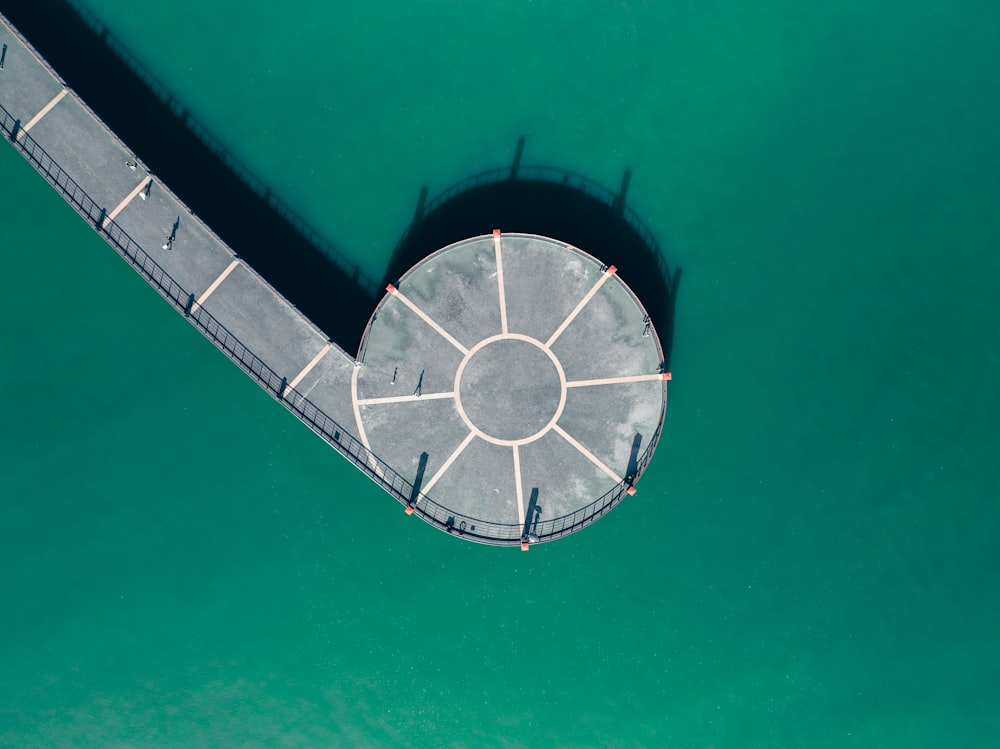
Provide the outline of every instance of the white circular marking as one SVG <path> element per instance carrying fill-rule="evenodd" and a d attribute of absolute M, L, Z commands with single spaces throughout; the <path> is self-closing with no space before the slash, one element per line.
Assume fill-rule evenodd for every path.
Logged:
<path fill-rule="evenodd" d="M 487 442 L 503 446 L 517 446 L 534 442 L 549 432 L 558 421 L 564 409 L 567 397 L 567 380 L 563 369 L 558 359 L 541 341 L 526 335 L 514 333 L 502 333 L 482 340 L 470 349 L 457 368 L 454 387 L 456 409 L 460 416 L 472 433 Z M 462 375 L 469 361 L 476 353 L 489 344 L 503 340 L 516 340 L 526 342 L 538 348 L 545 353 L 555 366 L 560 382 L 560 397 L 555 413 L 546 425 L 534 434 L 524 438 L 512 440 L 499 439 L 485 433 L 472 422 L 462 405 L 460 387 Z"/>

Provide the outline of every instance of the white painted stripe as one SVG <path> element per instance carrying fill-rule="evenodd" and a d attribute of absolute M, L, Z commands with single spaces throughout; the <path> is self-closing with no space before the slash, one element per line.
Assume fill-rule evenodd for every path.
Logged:
<path fill-rule="evenodd" d="M 652 381 L 663 381 L 663 377 L 660 373 L 650 375 L 641 375 L 574 381 L 566 381 L 566 388 L 579 387 L 585 387 L 599 385 L 619 384 L 635 382 Z"/>
<path fill-rule="evenodd" d="M 21 126 L 17 136 L 18 141 L 41 120 L 46 115 L 68 94 L 68 89 L 64 88 L 32 118 L 25 125 Z"/>
<path fill-rule="evenodd" d="M 523 497 L 523 493 L 518 444 L 513 445 L 514 471 L 516 487 L 516 494 L 519 526 L 523 529 L 525 521 L 525 511 Z"/>
<path fill-rule="evenodd" d="M 233 260 L 230 264 L 208 288 L 201 295 L 192 306 L 191 313 L 195 312 L 211 295 L 232 272 L 240 264 L 238 260 Z"/>
<path fill-rule="evenodd" d="M 385 472 L 372 451 L 371 447 L 362 419 L 357 395 L 358 381 L 360 370 L 360 366 L 355 366 L 352 371 L 351 388 L 351 397 L 353 410 L 358 431 L 358 436 L 367 451 L 367 461 L 373 472 L 380 478 L 385 480 Z"/>
<path fill-rule="evenodd" d="M 365 430 L 360 411 L 360 407 L 357 396 L 357 387 L 360 367 L 355 366 L 352 373 L 351 388 L 352 404 L 358 431 L 358 436 L 366 449 L 370 451 L 371 447 Z"/>
<path fill-rule="evenodd" d="M 438 393 L 433 393 L 423 394 L 419 396 L 415 395 L 409 395 L 382 397 L 359 399 L 358 403 L 361 405 L 371 405 L 410 402 L 426 400 L 453 398 L 455 397 L 454 392 L 442 392 Z"/>
<path fill-rule="evenodd" d="M 611 274 L 604 272 L 600 278 L 553 334 L 545 344 L 545 348 L 549 348 L 564 331 L 601 287 Z"/>
<path fill-rule="evenodd" d="M 426 485 L 421 488 L 421 495 L 430 491 L 439 480 L 458 457 L 477 435 L 470 432 L 464 440 L 439 469 Z M 420 498 L 418 497 L 418 503 Z"/>
<path fill-rule="evenodd" d="M 397 289 L 392 295 L 399 299 L 437 332 L 462 353 L 467 354 L 468 350 L 416 305 L 406 297 Z"/>
<path fill-rule="evenodd" d="M 149 175 L 140 182 L 120 204 L 107 215 L 102 225 L 105 226 L 113 220 L 139 193 L 143 191 L 150 182 L 152 178 Z"/>
<path fill-rule="evenodd" d="M 326 343 L 314 357 L 287 386 L 293 390 L 304 378 L 319 362 L 332 347 L 332 344 Z"/>
<path fill-rule="evenodd" d="M 499 234 L 494 234 L 494 243 L 497 273 L 497 277 L 499 296 L 499 301 L 501 320 L 501 329 L 503 334 L 508 334 L 508 329 L 507 314 L 505 296 L 505 288 L 501 249 L 501 240 Z"/>
<path fill-rule="evenodd" d="M 566 432 L 557 424 L 553 426 L 553 430 L 558 433 L 568 442 L 592 462 L 596 466 L 617 482 L 623 481 L 623 478 L 619 476 Z"/>

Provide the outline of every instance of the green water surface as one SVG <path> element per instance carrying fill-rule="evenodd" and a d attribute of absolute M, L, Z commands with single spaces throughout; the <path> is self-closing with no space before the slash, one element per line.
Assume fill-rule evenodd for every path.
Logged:
<path fill-rule="evenodd" d="M 1000 228 L 1000 4 L 983 0 L 851 0 L 810 4 L 791 0 L 262 2 L 258 0 L 90 0 L 89 6 L 213 133 L 337 246 L 379 277 L 426 184 L 433 192 L 483 169 L 509 165 L 519 135 L 527 135 L 525 162 L 563 167 L 616 187 L 625 168 L 634 170 L 628 198 L 682 274 L 665 436 L 636 496 L 578 535 L 524 553 L 462 543 L 414 519 L 266 395 L 161 300 L 8 145 L 0 144 L 1 392 L 5 393 L 0 445 L 0 747 L 993 747 L 1000 743 L 998 432 Z"/>

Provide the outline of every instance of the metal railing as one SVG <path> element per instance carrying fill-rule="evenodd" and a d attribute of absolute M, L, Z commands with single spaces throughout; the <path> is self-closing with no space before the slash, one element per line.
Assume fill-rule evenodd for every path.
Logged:
<path fill-rule="evenodd" d="M 78 0 L 65 0 L 86 24 L 121 61 L 221 162 L 232 173 L 264 201 L 308 242 L 331 260 L 371 297 L 376 299 L 381 289 L 380 284 L 362 271 L 361 266 L 336 247 L 309 224 L 304 217 L 272 193 L 271 189 L 228 149 L 225 144 L 191 114 L 188 110 L 171 92 L 107 27 L 97 16 Z"/>
<path fill-rule="evenodd" d="M 481 543 L 496 545 L 518 545 L 528 531 L 539 541 L 553 540 L 590 524 L 605 514 L 623 499 L 631 485 L 629 480 L 622 481 L 590 504 L 567 515 L 534 523 L 529 529 L 516 524 L 495 523 L 460 514 L 415 491 L 414 484 L 365 447 L 361 440 L 325 413 L 305 396 L 287 385 L 287 380 L 276 372 L 203 307 L 192 308 L 193 295 L 176 281 L 119 225 L 107 216 L 106 212 L 28 133 L 21 130 L 19 122 L 0 104 L 0 129 L 17 149 L 66 200 L 154 289 L 267 392 L 336 450 L 404 506 L 412 507 L 415 514 L 444 531 Z M 655 448 L 660 432 L 659 427 L 637 463 L 636 477 L 642 472 Z"/>
<path fill-rule="evenodd" d="M 0 104 L 0 129 L 35 168 L 67 201 L 154 289 L 256 382 L 353 463 L 405 505 L 413 494 L 413 485 L 390 466 L 366 449 L 359 440 L 305 397 L 286 385 L 286 381 L 202 306 L 191 311 L 191 293 L 178 283 L 115 221 L 107 219 L 106 213 L 28 133 L 19 130 L 19 122 Z"/>
<path fill-rule="evenodd" d="M 594 522 L 606 514 L 625 498 L 633 484 L 632 480 L 624 479 L 591 503 L 571 513 L 551 519 L 528 522 L 523 526 L 516 524 L 504 524 L 486 521 L 457 513 L 422 495 L 419 502 L 413 505 L 415 513 L 421 515 L 425 520 L 454 535 L 483 543 L 502 545 L 514 545 L 529 538 L 540 542 L 554 540 L 576 531 Z M 637 462 L 635 476 L 640 475 L 646 467 L 656 447 L 661 431 L 659 427 Z"/>

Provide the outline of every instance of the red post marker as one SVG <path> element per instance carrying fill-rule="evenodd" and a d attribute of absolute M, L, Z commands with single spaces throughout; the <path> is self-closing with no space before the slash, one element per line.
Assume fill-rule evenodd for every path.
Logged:
<path fill-rule="evenodd" d="M 633 486 L 629 486 L 626 491 L 626 493 L 630 496 L 634 496 L 636 492 L 636 490 Z"/>
<path fill-rule="evenodd" d="M 527 551 L 529 550 L 529 546 L 528 542 L 522 541 L 521 544 L 521 550 L 523 551 Z"/>
<path fill-rule="evenodd" d="M 392 284 L 388 284 L 390 285 L 387 285 L 386 290 L 388 293 L 393 294 L 397 291 L 396 287 Z"/>
<path fill-rule="evenodd" d="M 405 508 L 405 512 L 407 515 L 411 515 L 414 513 L 414 509 L 411 505 L 407 505 Z"/>
<path fill-rule="evenodd" d="M 501 234 L 501 230 L 499 229 L 494 229 L 493 232 L 493 236 L 495 237 L 499 237 Z"/>
<path fill-rule="evenodd" d="M 615 265 L 609 265 L 605 272 L 610 275 L 612 275 L 616 273 L 617 269 Z"/>
<path fill-rule="evenodd" d="M 672 380 L 672 374 L 669 372 L 665 372 L 663 373 L 662 374 L 662 379 L 665 380 Z"/>

